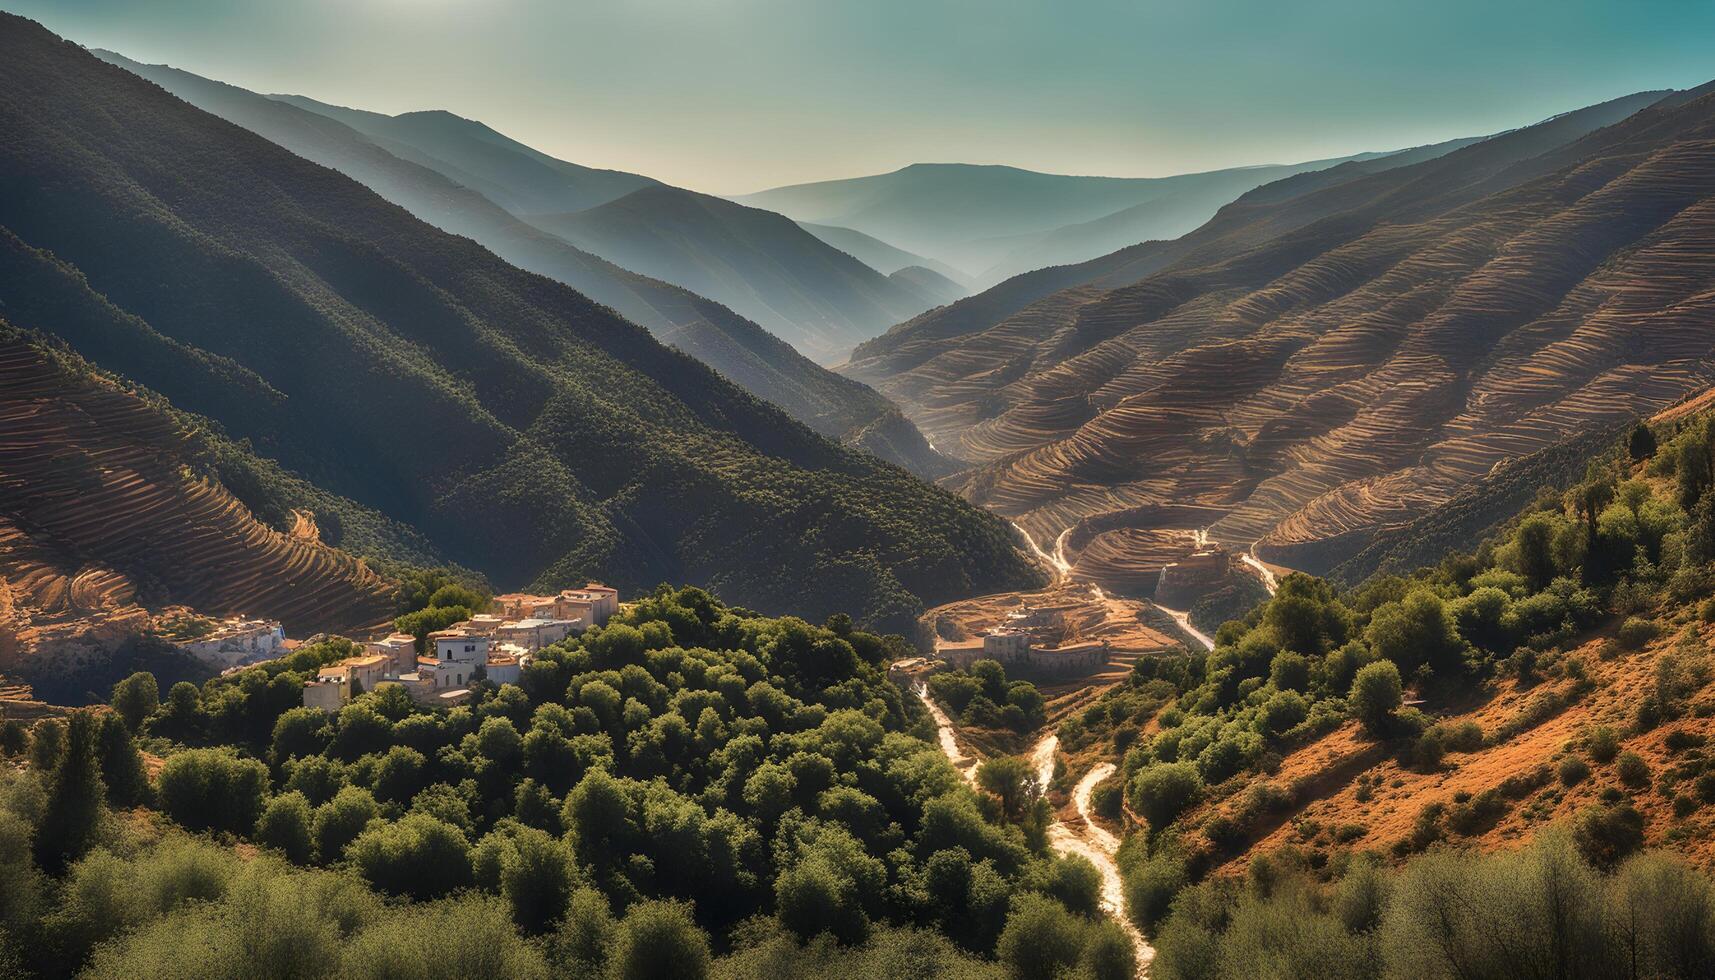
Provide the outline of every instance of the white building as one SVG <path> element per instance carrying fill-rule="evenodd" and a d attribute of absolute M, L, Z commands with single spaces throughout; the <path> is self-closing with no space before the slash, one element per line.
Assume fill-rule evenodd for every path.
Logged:
<path fill-rule="evenodd" d="M 224 621 L 212 632 L 202 637 L 176 643 L 177 647 L 204 662 L 221 669 L 281 656 L 286 652 L 286 642 L 281 623 L 274 620 L 251 620 L 235 616 Z"/>

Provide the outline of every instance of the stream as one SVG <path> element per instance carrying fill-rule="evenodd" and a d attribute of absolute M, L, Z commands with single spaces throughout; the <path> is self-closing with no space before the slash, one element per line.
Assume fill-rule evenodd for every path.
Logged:
<path fill-rule="evenodd" d="M 1120 842 L 1116 836 L 1093 822 L 1090 802 L 1094 787 L 1114 773 L 1113 763 L 1101 763 L 1084 775 L 1072 791 L 1074 806 L 1081 818 L 1081 828 L 1075 829 L 1057 817 L 1047 830 L 1050 847 L 1062 855 L 1079 855 L 1091 862 L 1101 876 L 1101 907 L 1127 934 L 1135 948 L 1139 977 L 1145 977 L 1156 952 L 1126 914 L 1123 884 L 1115 859 Z M 952 721 L 929 695 L 926 684 L 918 683 L 912 688 L 936 722 L 940 748 L 966 781 L 974 784 L 976 760 L 959 745 Z M 1057 735 L 1050 733 L 1038 741 L 1029 754 L 1029 762 L 1041 791 L 1045 792 L 1053 777 L 1058 743 Z"/>

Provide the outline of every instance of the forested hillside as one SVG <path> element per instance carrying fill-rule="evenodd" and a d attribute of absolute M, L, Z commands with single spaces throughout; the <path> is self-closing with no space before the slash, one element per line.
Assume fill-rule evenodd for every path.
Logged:
<path fill-rule="evenodd" d="M 889 681 L 882 664 L 900 650 L 836 617 L 825 628 L 726 607 L 699 590 L 660 588 L 605 625 L 543 651 L 515 685 L 478 684 L 471 706 L 422 710 L 397 686 L 362 695 L 336 714 L 296 705 L 306 677 L 350 652 L 350 642 L 334 638 L 233 675 L 160 692 L 153 676 L 138 674 L 114 687 L 113 710 L 87 710 L 26 730 L 15 721 L 0 726 L 0 960 L 8 975 L 56 977 L 434 976 L 671 978 L 1030 977 L 1119 980 L 1136 976 L 1130 940 L 1098 911 L 1099 876 L 1086 860 L 1057 858 L 1046 844 L 1046 805 L 1011 812 L 970 788 L 930 741 L 920 707 Z"/>
<path fill-rule="evenodd" d="M 546 158 L 475 123 L 433 112 L 394 117 L 337 109 L 304 100 L 274 99 L 161 65 L 140 64 L 112 52 L 97 51 L 98 56 L 158 84 L 192 104 L 250 130 L 307 159 L 342 172 L 431 225 L 470 238 L 519 267 L 563 282 L 648 329 L 664 342 L 680 348 L 822 434 L 865 449 L 931 478 L 951 469 L 887 400 L 860 383 L 832 374 L 762 327 L 704 296 L 615 265 L 505 211 L 490 194 L 523 207 L 598 203 L 625 189 L 654 185 L 647 178 L 583 168 Z M 442 157 L 429 157 L 416 144 L 433 147 Z"/>
<path fill-rule="evenodd" d="M 847 607 L 864 624 L 906 629 L 925 602 L 1037 580 L 1003 523 L 875 458 L 834 445 L 566 286 L 514 268 L 474 243 L 433 229 L 354 182 L 199 110 L 17 17 L 0 20 L 0 220 L 20 264 L 50 271 L 0 282 L 0 294 L 16 324 L 63 337 L 92 361 L 205 416 L 308 481 L 420 530 L 450 559 L 486 573 L 499 585 L 559 585 L 598 575 L 630 591 L 664 579 L 697 581 L 752 607 L 822 616 Z M 165 347 L 197 362 L 195 371 L 153 353 Z"/>

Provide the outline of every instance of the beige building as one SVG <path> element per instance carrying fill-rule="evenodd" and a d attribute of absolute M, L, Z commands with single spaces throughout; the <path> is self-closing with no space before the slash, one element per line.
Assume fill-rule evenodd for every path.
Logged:
<path fill-rule="evenodd" d="M 574 633 L 582 632 L 586 621 L 579 619 L 549 619 L 528 618 L 504 623 L 495 634 L 497 640 L 504 644 L 513 644 L 533 652 L 561 641 Z"/>
<path fill-rule="evenodd" d="M 341 677 L 319 676 L 314 680 L 306 682 L 303 693 L 303 703 L 305 707 L 317 708 L 331 713 L 339 710 L 345 702 L 346 687 Z"/>
<path fill-rule="evenodd" d="M 538 619 L 547 620 L 581 620 L 584 627 L 591 625 L 604 625 L 618 610 L 618 593 L 614 589 L 591 582 L 581 589 L 568 589 L 552 596 L 515 593 L 496 596 L 491 605 L 491 614 L 510 620 Z"/>
<path fill-rule="evenodd" d="M 415 669 L 416 652 L 414 635 L 406 633 L 394 633 L 382 639 L 369 641 L 363 645 L 368 653 L 384 657 L 387 662 L 387 673 L 392 674 L 406 673 Z"/>

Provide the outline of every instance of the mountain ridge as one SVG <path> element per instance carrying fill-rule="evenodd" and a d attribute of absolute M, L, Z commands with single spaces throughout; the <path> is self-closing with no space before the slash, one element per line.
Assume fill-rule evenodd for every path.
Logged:
<path fill-rule="evenodd" d="M 753 393 L 776 404 L 825 435 L 843 439 L 850 433 L 869 433 L 865 447 L 931 478 L 948 472 L 951 466 L 932 451 L 891 403 L 862 384 L 830 374 L 775 336 L 721 305 L 682 288 L 632 273 L 524 222 L 474 190 L 457 185 L 444 175 L 394 154 L 338 121 L 237 87 L 164 66 L 147 66 L 107 51 L 96 55 L 157 84 L 167 83 L 174 94 L 258 133 L 306 158 L 344 173 L 437 227 L 472 238 L 517 266 L 566 283 L 648 328 L 663 340 L 689 351 Z"/>
<path fill-rule="evenodd" d="M 469 240 L 436 230 L 349 178 L 166 94 L 160 87 L 92 56 L 19 17 L 0 18 L 0 171 L 17 194 L 0 195 L 0 227 L 78 273 L 37 304 L 29 326 L 52 333 L 80 288 L 95 291 L 116 311 L 92 327 L 112 335 L 133 322 L 253 373 L 279 396 L 228 399 L 213 418 L 315 484 L 424 531 L 453 560 L 486 573 L 499 585 L 562 584 L 597 575 L 634 590 L 666 578 L 698 580 L 756 608 L 793 606 L 812 616 L 841 607 L 878 626 L 907 627 L 927 597 L 1037 579 L 1003 523 L 867 455 L 839 447 L 562 283 L 516 268 Z M 196 399 L 200 380 L 138 356 L 113 354 L 96 363 L 173 399 Z M 0 285 L 9 308 L 18 282 Z"/>

